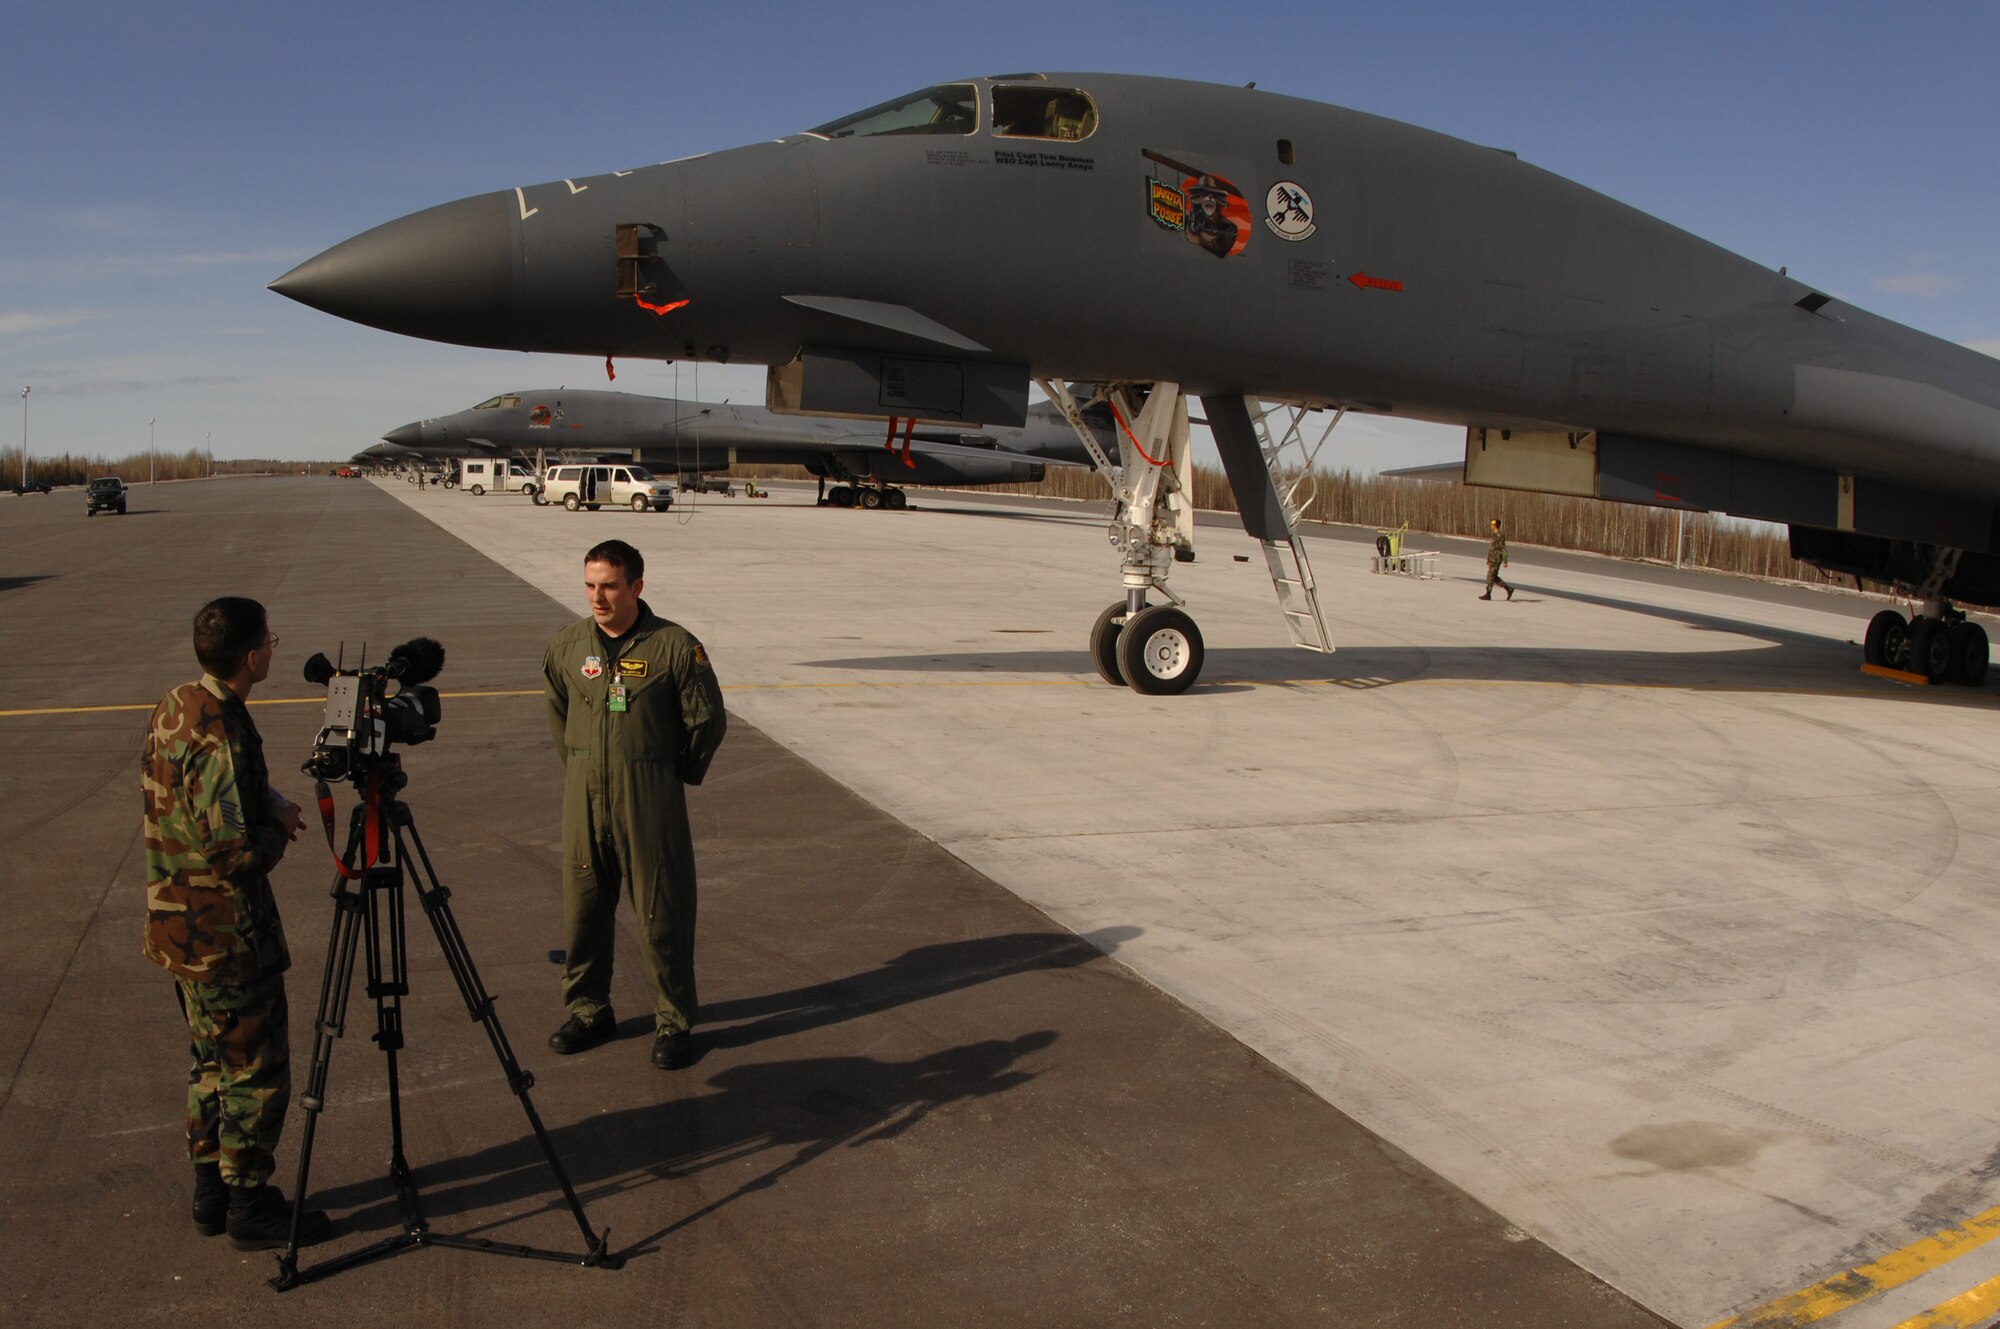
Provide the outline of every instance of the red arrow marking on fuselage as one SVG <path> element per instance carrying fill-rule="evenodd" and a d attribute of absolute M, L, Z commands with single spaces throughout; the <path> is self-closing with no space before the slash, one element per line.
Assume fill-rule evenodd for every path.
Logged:
<path fill-rule="evenodd" d="M 1362 272 L 1357 272 L 1350 277 L 1350 281 L 1360 289 L 1372 288 L 1399 292 L 1403 290 L 1403 284 L 1399 281 L 1369 276 Z"/>

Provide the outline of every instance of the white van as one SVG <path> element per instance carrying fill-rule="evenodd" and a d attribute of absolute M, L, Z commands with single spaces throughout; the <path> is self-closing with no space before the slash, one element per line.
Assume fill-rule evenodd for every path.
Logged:
<path fill-rule="evenodd" d="M 533 472 L 519 463 L 495 458 L 465 458 L 460 461 L 458 483 L 464 492 L 477 496 L 489 492 L 524 492 L 533 497 L 536 489 L 536 478 Z"/>
<path fill-rule="evenodd" d="M 573 512 L 581 508 L 595 511 L 603 505 L 628 506 L 637 511 L 667 511 L 672 502 L 672 487 L 658 481 L 643 467 L 633 464 L 595 463 L 591 464 L 561 464 L 550 469 L 545 493 L 546 501 L 561 503 L 566 510 Z"/>

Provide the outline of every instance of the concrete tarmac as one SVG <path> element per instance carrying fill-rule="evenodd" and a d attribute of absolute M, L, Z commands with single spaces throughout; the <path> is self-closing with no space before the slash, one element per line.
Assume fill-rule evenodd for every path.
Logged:
<path fill-rule="evenodd" d="M 1514 601 L 1479 602 L 1480 545 L 1443 543 L 1438 582 L 1370 574 L 1370 531 L 1312 541 L 1339 652 L 1318 658 L 1288 646 L 1256 547 L 1220 522 L 1203 527 L 1199 561 L 1173 574 L 1208 639 L 1204 682 L 1184 698 L 1147 699 L 1096 681 L 1085 656 L 1086 626 L 1118 592 L 1100 507 L 916 494 L 910 513 L 818 510 L 790 491 L 763 502 L 709 498 L 662 514 L 575 514 L 390 484 L 390 492 L 563 602 L 574 599 L 580 550 L 611 534 L 634 540 L 652 559 L 649 597 L 708 641 L 738 715 L 1080 937 L 1115 938 L 1114 958 L 1519 1227 L 1678 1325 L 1809 1323 L 1887 1329 L 1951 1303 L 1951 1324 L 1985 1323 L 2000 1284 L 1996 1026 L 2000 996 L 1983 978 L 2000 908 L 1991 886 L 2000 811 L 2000 718 L 1991 689 L 1916 689 L 1861 676 L 1857 641 L 1876 600 L 1516 548 Z"/>
<path fill-rule="evenodd" d="M 1394 888 L 1408 925 L 1372 931 L 1338 919 L 1345 943 L 1321 950 L 1286 918 L 1242 916 L 1265 836 L 1221 804 L 1189 823 L 1189 800 L 1255 773 L 1262 821 L 1329 823 L 1307 804 L 1371 790 L 1424 824 L 1438 793 L 1412 794 L 1425 751 L 1394 755 L 1435 702 L 1398 698 L 1397 681 L 1512 671 L 1408 645 L 1377 648 L 1366 686 L 1320 687 L 1260 632 L 1212 633 L 1211 684 L 1187 699 L 1152 701 L 1085 682 L 1082 642 L 1103 568 L 1055 561 L 1097 542 L 1088 524 L 993 513 L 829 514 L 783 501 L 665 516 L 557 514 L 458 494 L 300 477 L 137 486 L 127 515 L 84 518 L 81 501 L 0 500 L 0 886 L 12 928 L 0 992 L 0 1312 L 14 1325 L 152 1324 L 225 1317 L 290 1324 L 1071 1325 L 1651 1326 L 1663 1321 L 1347 1112 L 1247 1036 L 1203 1014 L 1220 989 L 1309 1047 L 1321 1037 L 1282 1001 L 1304 962 L 1411 1056 L 1354 1047 L 1355 1085 L 1391 1077 L 1412 1098 L 1473 1117 L 1463 1080 L 1409 1033 L 1427 1024 L 1505 1044 L 1504 1019 L 1479 1029 L 1414 985 L 1377 986 L 1355 953 L 1398 951 L 1444 923 L 1425 873 L 1342 859 L 1290 888 L 1318 900 L 1355 899 L 1348 878 Z M 414 1249 L 281 1295 L 265 1287 L 274 1262 L 193 1233 L 180 1123 L 186 1043 L 168 977 L 138 955 L 144 892 L 135 763 L 147 712 L 163 690 L 194 675 L 187 624 L 199 602 L 225 592 L 262 598 L 281 638 L 276 671 L 252 699 L 277 784 L 297 799 L 321 700 L 296 672 L 307 654 L 435 636 L 448 646 L 441 736 L 405 753 L 416 822 L 561 1158 L 624 1268 L 603 1271 L 443 1248 Z M 737 719 L 707 784 L 691 798 L 702 872 L 703 1059 L 678 1074 L 653 1070 L 639 957 L 627 934 L 618 955 L 619 1041 L 569 1059 L 542 1044 L 557 1021 L 559 766 L 550 753 L 536 675 L 546 636 L 575 615 L 580 550 L 611 533 L 635 538 L 652 559 L 648 598 L 709 641 Z M 583 1239 L 414 906 L 400 1106 L 424 1215 L 438 1231 L 582 1254 Z M 339 1229 L 306 1263 L 396 1234 L 385 1067 L 369 1002 L 357 992 L 334 1054 L 309 1187 Z M 333 873 L 321 839 L 301 838 L 276 874 L 293 950 L 291 1029 L 301 1074 L 322 979 Z M 1134 969 L 1218 968 L 1191 939 L 1220 927 L 1227 948 L 1269 951 L 1269 981 L 1166 993 Z M 1377 699 L 1377 735 L 1330 755 L 1290 734 L 1316 708 L 1344 731 Z M 1514 721 L 1580 708 L 1531 688 L 1479 694 Z M 1617 955 L 1568 957 L 1619 1002 Z M 278 1178 L 290 1192 L 301 1130 L 295 1104 Z M 1867 694 L 1917 727 L 1941 711 Z M 1520 1174 L 1523 1154 L 1498 1126 L 1483 1137 Z M 1622 1166 L 1655 1176 L 1660 1148 L 1640 1143 Z M 1956 698 L 1955 724 L 1990 724 L 1983 703 Z M 1951 775 L 1968 779 L 1981 745 L 1971 731 Z M 1741 1273 L 1758 1255 L 1720 1246 Z"/>

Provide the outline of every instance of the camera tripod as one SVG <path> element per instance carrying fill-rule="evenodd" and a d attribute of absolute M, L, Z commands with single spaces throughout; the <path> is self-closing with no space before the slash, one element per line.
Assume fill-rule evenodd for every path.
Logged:
<path fill-rule="evenodd" d="M 623 1259 L 608 1253 L 608 1234 L 594 1235 L 578 1197 L 528 1094 L 534 1077 L 517 1062 L 450 909 L 449 890 L 439 883 L 407 805 L 395 796 L 407 781 L 395 756 L 390 755 L 354 779 L 364 798 L 353 810 L 346 847 L 331 892 L 336 909 L 315 1023 L 315 1042 L 301 1104 L 306 1115 L 297 1168 L 290 1229 L 271 1285 L 280 1292 L 408 1248 L 434 1245 L 600 1268 L 620 1268 Z M 470 1014 L 486 1031 L 511 1089 L 518 1098 L 588 1248 L 583 1256 L 432 1232 L 421 1212 L 418 1191 L 405 1156 L 399 1094 L 398 1054 L 404 1043 L 401 1003 L 408 990 L 403 884 L 410 878 Z M 391 1135 L 389 1177 L 402 1211 L 403 1231 L 366 1247 L 300 1270 L 298 1242 L 318 1117 L 324 1106 L 333 1041 L 342 1035 L 357 953 L 366 954 L 366 991 L 376 1006 L 375 1042 L 386 1056 Z M 331 800 L 321 785 L 321 804 L 330 843 L 332 835 Z"/>

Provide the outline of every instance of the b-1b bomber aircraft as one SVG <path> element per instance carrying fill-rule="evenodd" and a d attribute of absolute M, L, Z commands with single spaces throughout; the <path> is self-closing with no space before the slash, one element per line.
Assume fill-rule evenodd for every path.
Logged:
<path fill-rule="evenodd" d="M 905 418 L 889 429 L 857 421 L 775 413 L 761 407 L 679 400 L 603 390 L 558 388 L 502 393 L 465 410 L 400 426 L 382 436 L 389 447 L 422 456 L 457 456 L 482 452 L 518 456 L 620 456 L 643 464 L 655 474 L 692 474 L 746 463 L 799 465 L 820 479 L 822 501 L 836 506 L 899 509 L 908 505 L 903 485 L 968 487 L 1042 481 L 1048 464 L 1088 466 L 1093 462 L 1065 417 L 1047 402 L 1033 405 L 1022 428 L 924 424 Z M 1108 419 L 1096 425 L 1108 445 Z"/>
<path fill-rule="evenodd" d="M 1346 410 L 1464 425 L 1468 482 L 1784 521 L 1795 555 L 1824 569 L 1901 584 L 1921 603 L 1913 621 L 1885 609 L 1866 632 L 1868 661 L 1976 683 L 1987 670 L 1987 636 L 1953 602 L 2000 602 L 2000 362 L 1877 316 L 1498 150 L 1339 107 L 1248 89 L 1136 76 L 1046 73 L 947 81 L 776 140 L 639 169 L 498 190 L 417 212 L 340 243 L 271 283 L 279 293 L 349 319 L 420 338 L 526 351 L 764 364 L 771 409 L 964 427 L 1023 424 L 1031 380 L 1067 415 L 1086 453 L 1100 446 L 1080 412 L 1101 402 L 1115 429 L 1113 532 L 1122 592 L 1090 633 L 1098 672 L 1145 693 L 1181 692 L 1200 674 L 1202 636 L 1167 577 L 1192 552 L 1187 401 L 1198 397 L 1251 537 L 1261 544 L 1295 643 L 1332 649 L 1296 525 L 1295 486 Z"/>

